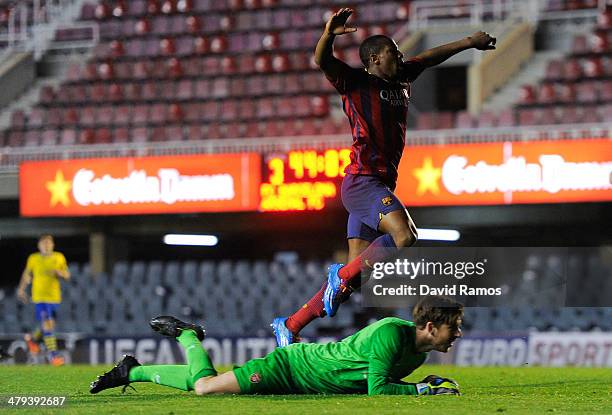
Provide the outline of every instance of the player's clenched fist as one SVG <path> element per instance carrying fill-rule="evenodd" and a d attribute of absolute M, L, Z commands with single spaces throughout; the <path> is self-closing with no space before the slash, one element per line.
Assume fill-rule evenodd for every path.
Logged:
<path fill-rule="evenodd" d="M 357 29 L 353 27 L 347 27 L 345 26 L 348 19 L 350 17 L 354 10 L 349 8 L 342 8 L 333 14 L 327 22 L 325 27 L 325 31 L 330 34 L 339 35 L 355 32 Z"/>
<path fill-rule="evenodd" d="M 418 384 L 417 388 L 420 395 L 443 395 L 445 394 L 460 395 L 459 386 L 454 380 L 448 378 L 444 378 L 436 375 L 429 375 Z"/>
<path fill-rule="evenodd" d="M 479 50 L 491 50 L 495 49 L 496 39 L 487 33 L 482 31 L 478 31 L 471 35 L 468 39 L 470 40 L 472 47 L 473 47 Z"/>

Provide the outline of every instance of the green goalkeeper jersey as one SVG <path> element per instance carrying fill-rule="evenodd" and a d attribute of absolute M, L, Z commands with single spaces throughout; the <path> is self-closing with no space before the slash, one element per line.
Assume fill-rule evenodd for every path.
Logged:
<path fill-rule="evenodd" d="M 285 348 L 290 365 L 291 379 L 295 387 L 302 393 L 344 393 L 377 395 L 378 394 L 397 394 L 416 395 L 417 391 L 415 385 L 404 383 L 400 380 L 409 374 L 425 362 L 427 353 L 415 351 L 415 323 L 397 318 L 385 318 L 363 329 L 339 342 L 324 344 L 293 344 Z"/>

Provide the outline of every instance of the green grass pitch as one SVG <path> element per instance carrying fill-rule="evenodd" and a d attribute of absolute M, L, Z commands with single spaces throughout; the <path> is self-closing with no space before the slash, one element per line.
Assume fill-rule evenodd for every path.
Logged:
<path fill-rule="evenodd" d="M 133 384 L 137 391 L 129 390 L 122 396 L 120 388 L 104 391 L 97 395 L 88 394 L 88 385 L 95 377 L 110 367 L 78 365 L 57 368 L 45 366 L 0 366 L 0 413 L 8 411 L 18 414 L 36 413 L 101 414 L 215 414 L 317 414 L 357 414 L 436 413 L 450 415 L 483 413 L 524 414 L 573 413 L 612 414 L 612 369 L 590 368 L 496 368 L 465 368 L 449 366 L 423 366 L 406 379 L 413 382 L 433 373 L 454 378 L 459 382 L 463 395 L 459 397 L 451 396 L 395 396 L 333 395 L 238 396 L 234 395 L 200 397 L 190 392 L 183 392 L 156 385 L 143 383 Z M 9 396 L 67 396 L 66 404 L 60 408 L 34 408 L 13 410 L 7 403 Z"/>

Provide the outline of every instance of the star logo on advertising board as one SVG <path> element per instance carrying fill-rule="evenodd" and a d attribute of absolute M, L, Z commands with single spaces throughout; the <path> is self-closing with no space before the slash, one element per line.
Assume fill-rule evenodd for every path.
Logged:
<path fill-rule="evenodd" d="M 422 166 L 413 170 L 413 174 L 418 180 L 417 195 L 421 196 L 428 191 L 435 195 L 439 194 L 440 190 L 438 182 L 441 176 L 441 169 L 434 166 L 431 157 L 426 157 L 423 161 Z"/>
<path fill-rule="evenodd" d="M 69 193 L 72 187 L 71 181 L 65 179 L 62 171 L 57 169 L 54 180 L 46 183 L 46 188 L 51 194 L 50 202 L 50 206 L 53 207 L 59 204 L 68 207 L 70 203 Z"/>

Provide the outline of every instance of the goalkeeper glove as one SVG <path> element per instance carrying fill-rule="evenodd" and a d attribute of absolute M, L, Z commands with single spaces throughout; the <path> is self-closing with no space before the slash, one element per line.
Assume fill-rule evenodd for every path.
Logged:
<path fill-rule="evenodd" d="M 445 394 L 460 395 L 459 386 L 454 380 L 447 378 L 440 377 L 435 375 L 429 375 L 419 383 L 416 385 L 417 389 L 419 395 L 441 395 Z"/>

